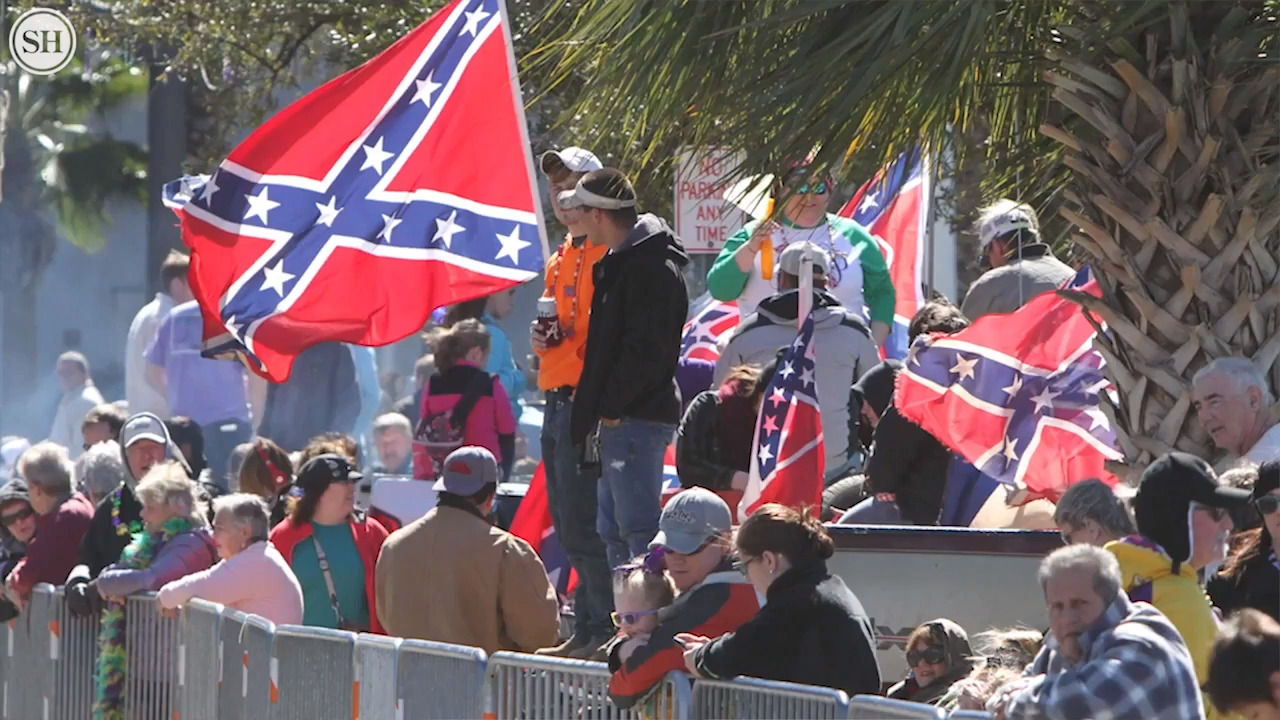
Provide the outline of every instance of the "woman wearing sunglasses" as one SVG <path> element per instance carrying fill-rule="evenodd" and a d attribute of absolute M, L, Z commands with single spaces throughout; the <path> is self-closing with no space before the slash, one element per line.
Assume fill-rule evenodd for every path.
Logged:
<path fill-rule="evenodd" d="M 1229 557 L 1221 570 L 1208 582 L 1207 589 L 1210 597 L 1225 615 L 1246 607 L 1255 608 L 1280 620 L 1280 462 L 1269 462 L 1261 466 L 1251 494 L 1251 503 L 1262 519 L 1262 526 L 1243 533 L 1237 543 L 1235 552 Z"/>
<path fill-rule="evenodd" d="M 742 676 L 836 688 L 852 694 L 879 694 L 881 684 L 872 625 L 860 602 L 840 577 L 830 573 L 825 562 L 834 552 L 834 543 L 819 520 L 808 510 L 801 511 L 779 504 L 765 504 L 743 522 L 736 535 L 737 566 L 766 601 L 756 616 L 734 631 L 713 639 L 693 634 L 679 634 L 675 638 L 685 649 L 685 664 L 690 673 L 702 678 L 727 679 Z"/>
<path fill-rule="evenodd" d="M 908 638 L 906 645 L 906 655 L 909 672 L 906 678 L 890 688 L 887 697 L 921 703 L 935 704 L 945 696 L 953 684 L 967 676 L 973 669 L 973 652 L 966 632 L 958 624 L 946 619 L 936 619 L 923 624 L 916 628 Z"/>
<path fill-rule="evenodd" d="M 877 243 L 867 230 L 855 221 L 827 212 L 834 187 L 831 174 L 813 171 L 807 161 L 791 165 L 773 187 L 770 208 L 776 202 L 780 207 L 774 218 L 750 222 L 727 241 L 707 276 L 708 289 L 715 299 L 726 302 L 737 300 L 744 317 L 755 310 L 759 303 L 776 292 L 776 265 L 783 249 L 793 243 L 810 242 L 826 251 L 833 261 L 828 278 L 828 290 L 847 309 L 860 314 L 867 307 L 873 338 L 881 346 L 892 328 L 896 297 L 886 261 Z"/>

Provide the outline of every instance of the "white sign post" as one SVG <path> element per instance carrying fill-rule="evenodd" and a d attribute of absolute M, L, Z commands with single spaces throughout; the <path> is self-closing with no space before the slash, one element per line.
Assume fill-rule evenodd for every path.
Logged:
<path fill-rule="evenodd" d="M 743 161 L 743 155 L 724 148 L 682 148 L 678 151 L 675 181 L 675 230 L 689 254 L 718 254 L 727 240 L 751 218 L 735 204 L 725 199 L 728 175 Z"/>

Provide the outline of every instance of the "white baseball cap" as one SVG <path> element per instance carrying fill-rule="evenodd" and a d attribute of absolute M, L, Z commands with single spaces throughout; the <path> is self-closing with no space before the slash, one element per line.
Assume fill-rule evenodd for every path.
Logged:
<path fill-rule="evenodd" d="M 583 148 L 573 146 L 558 150 L 548 150 L 541 155 L 539 161 L 539 167 L 545 175 L 554 171 L 561 165 L 575 173 L 583 173 L 603 169 L 603 165 L 595 154 Z"/>
<path fill-rule="evenodd" d="M 1037 235 L 1039 231 L 1038 223 L 1033 209 L 1028 205 L 1005 198 L 982 210 L 978 223 L 978 232 L 981 250 L 985 250 L 995 239 L 1017 230 L 1028 230 Z"/>

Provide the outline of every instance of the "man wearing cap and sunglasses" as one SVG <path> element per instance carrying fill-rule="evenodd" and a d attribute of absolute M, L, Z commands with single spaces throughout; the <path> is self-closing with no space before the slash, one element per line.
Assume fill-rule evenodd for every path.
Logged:
<path fill-rule="evenodd" d="M 555 303 L 555 322 L 534 321 L 531 328 L 531 346 L 540 359 L 538 381 L 546 399 L 541 440 L 549 508 L 557 535 L 578 578 L 573 604 L 575 622 L 572 637 L 557 646 L 542 649 L 541 654 L 588 658 L 614 633 L 609 618 L 613 605 L 609 568 L 604 545 L 596 528 L 598 470 L 579 468 L 579 453 L 571 439 L 570 422 L 576 390 L 583 371 L 583 357 L 590 326 L 590 314 L 594 283 L 593 269 L 610 249 L 599 238 L 589 237 L 583 222 L 586 211 L 581 207 L 564 207 L 558 201 L 561 193 L 572 191 L 584 174 L 604 168 L 596 156 L 583 148 L 571 147 L 542 154 L 539 165 L 549 181 L 553 211 L 558 221 L 566 227 L 569 235 L 547 262 L 544 294 L 539 304 Z"/>
<path fill-rule="evenodd" d="M 1118 560 L 1125 591 L 1131 600 L 1151 603 L 1169 619 L 1184 639 L 1192 657 L 1199 684 L 1208 682 L 1209 659 L 1219 625 L 1197 574 L 1203 569 L 1221 562 L 1225 558 L 1233 525 L 1229 510 L 1249 503 L 1249 491 L 1219 484 L 1208 462 L 1186 453 L 1174 452 L 1160 456 L 1144 471 L 1137 491 L 1131 502 L 1138 533 L 1103 546 Z M 1222 717 L 1206 702 L 1206 718 Z"/>
<path fill-rule="evenodd" d="M 657 529 L 663 480 L 663 458 L 680 417 L 680 404 L 674 378 L 689 301 L 682 270 L 690 263 L 682 244 L 665 221 L 651 214 L 638 215 L 635 190 L 626 175 L 614 168 L 588 172 L 571 191 L 559 195 L 561 207 L 582 208 L 582 224 L 588 235 L 608 245 L 610 251 L 595 265 L 590 334 L 587 339 L 583 369 L 571 414 L 571 439 L 584 450 L 588 464 L 594 464 L 597 447 L 601 479 L 598 490 L 597 528 L 605 541 L 609 563 L 613 568 L 644 552 Z"/>
<path fill-rule="evenodd" d="M 1036 212 L 1029 206 L 1005 198 L 982 210 L 977 226 L 983 263 L 992 268 L 970 286 L 961 307 L 962 313 L 972 321 L 984 315 L 1012 313 L 1040 294 L 1055 290 L 1074 277 L 1076 271 L 1055 257 L 1049 245 L 1042 241 Z"/>

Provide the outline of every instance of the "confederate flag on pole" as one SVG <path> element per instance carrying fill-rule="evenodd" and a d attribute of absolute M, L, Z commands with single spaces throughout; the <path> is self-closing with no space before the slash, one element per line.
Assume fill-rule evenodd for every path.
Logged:
<path fill-rule="evenodd" d="M 748 482 L 739 506 L 739 517 L 746 518 L 762 504 L 778 503 L 795 507 L 821 507 L 825 468 L 822 422 L 815 388 L 816 358 L 814 344 L 814 320 L 811 311 L 794 342 L 786 349 L 778 364 L 777 371 L 764 396 L 755 435 Z"/>
<path fill-rule="evenodd" d="M 190 282 L 205 317 L 205 355 L 240 354 L 256 372 L 278 383 L 288 379 L 293 359 L 310 345 L 336 340 L 371 346 L 391 343 L 421 330 L 433 308 L 493 293 L 536 277 L 542 267 L 546 243 L 503 0 L 455 0 L 378 56 L 300 99 L 252 133 L 209 178 L 184 178 L 166 186 L 166 203 L 182 214 L 184 240 L 192 251 Z"/>

